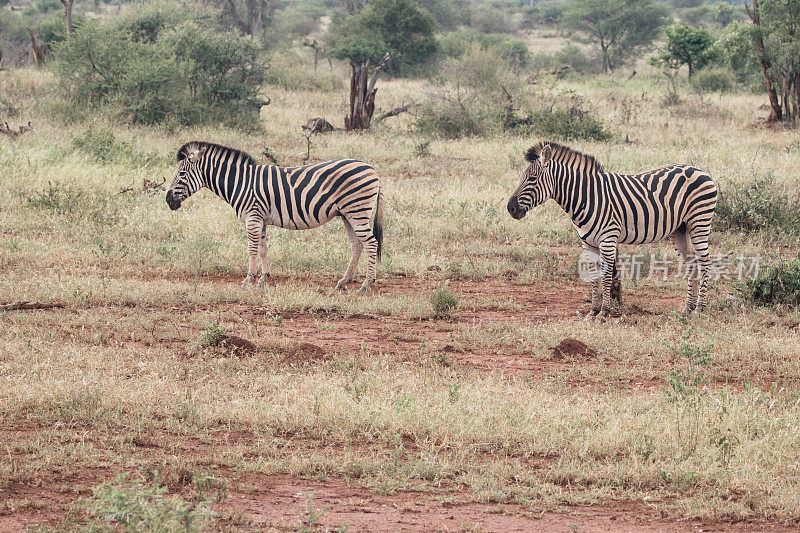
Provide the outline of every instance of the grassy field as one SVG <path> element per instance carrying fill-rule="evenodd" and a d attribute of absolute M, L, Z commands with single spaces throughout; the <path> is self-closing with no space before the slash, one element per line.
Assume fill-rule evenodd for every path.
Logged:
<path fill-rule="evenodd" d="M 307 151 L 299 126 L 319 115 L 340 126 L 346 110 L 344 72 L 337 66 L 314 91 L 265 87 L 273 103 L 262 109 L 263 135 L 213 128 L 168 131 L 127 126 L 79 116 L 55 95 L 49 72 L 27 69 L 0 72 L 0 93 L 17 104 L 20 121 L 32 120 L 38 130 L 15 141 L 0 140 L 0 304 L 24 301 L 58 306 L 39 310 L 0 310 L 0 530 L 40 525 L 71 530 L 107 512 L 114 495 L 155 482 L 170 489 L 162 509 L 180 514 L 189 501 L 205 529 L 494 529 L 612 530 L 647 526 L 781 528 L 800 524 L 800 313 L 795 309 L 761 309 L 741 303 L 734 282 L 714 281 L 707 315 L 679 318 L 686 283 L 679 279 L 626 282 L 624 303 L 607 325 L 583 322 L 590 290 L 577 279 L 578 241 L 565 214 L 551 202 L 517 223 L 504 207 L 524 168 L 523 151 L 540 137 L 506 134 L 456 140 L 431 139 L 415 132 L 413 114 L 390 118 L 365 134 L 332 133 L 312 138 L 311 160 L 351 157 L 371 162 L 382 176 L 387 204 L 384 260 L 373 293 L 332 290 L 350 255 L 340 221 L 309 232 L 267 231 L 273 276 L 265 289 L 239 288 L 246 268 L 245 231 L 228 206 L 205 190 L 171 213 L 161 191 L 143 191 L 143 179 L 171 181 L 177 147 L 195 138 L 242 148 L 260 159 L 266 146 L 286 165 L 299 164 Z M 637 171 L 672 162 L 686 162 L 708 170 L 725 193 L 771 173 L 777 188 L 796 195 L 800 160 L 797 131 L 761 127 L 763 95 L 746 93 L 698 95 L 682 87 L 680 104 L 664 106 L 666 87 L 658 73 L 640 65 L 641 72 L 529 85 L 523 91 L 530 100 L 574 90 L 613 133 L 609 142 L 569 142 L 615 171 Z M 796 254 L 797 237 L 766 229 L 748 234 L 715 231 L 711 251 L 785 259 Z M 377 104 L 385 110 L 433 90 L 425 81 L 381 80 Z M 458 298 L 457 309 L 437 318 L 430 297 L 444 286 Z M 239 351 L 215 343 L 220 331 L 252 341 L 256 348 Z M 579 339 L 590 351 L 553 351 L 563 339 Z M 129 477 L 104 492 L 96 488 L 124 473 Z M 641 250 L 674 256 L 669 243 Z M 530 43 L 547 48 L 549 39 L 533 35 Z"/>

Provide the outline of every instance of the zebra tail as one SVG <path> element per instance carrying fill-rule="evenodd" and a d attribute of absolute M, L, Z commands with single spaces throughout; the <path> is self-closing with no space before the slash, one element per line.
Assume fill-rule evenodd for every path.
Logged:
<path fill-rule="evenodd" d="M 381 261 L 383 234 L 383 197 L 379 188 L 376 203 L 376 208 L 373 223 L 373 234 L 377 241 L 377 262 Z"/>

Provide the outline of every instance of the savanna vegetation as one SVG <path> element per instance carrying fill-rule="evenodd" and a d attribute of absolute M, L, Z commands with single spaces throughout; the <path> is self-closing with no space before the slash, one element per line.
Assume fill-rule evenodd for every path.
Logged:
<path fill-rule="evenodd" d="M 704 1 L 274 0 L 105 2 L 101 0 L 0 0 L 0 530 L 234 530 L 551 529 L 731 526 L 759 530 L 800 524 L 800 319 L 798 73 L 800 9 L 793 0 L 742 4 Z M 566 215 L 552 201 L 515 222 L 504 208 L 525 167 L 523 151 L 545 137 L 594 155 L 611 171 L 637 171 L 681 161 L 709 171 L 721 190 L 711 243 L 720 269 L 712 281 L 708 313 L 680 318 L 685 279 L 657 276 L 656 256 L 677 261 L 669 242 L 621 252 L 640 256 L 640 277 L 623 281 L 623 300 L 606 325 L 584 322 L 590 288 L 578 280 L 579 242 Z M 246 270 L 246 235 L 229 206 L 204 190 L 172 213 L 163 201 L 180 145 L 196 138 L 242 148 L 260 161 L 291 165 L 344 157 L 369 161 L 382 177 L 386 202 L 383 262 L 371 294 L 332 289 L 351 253 L 340 222 L 302 233 L 267 228 L 272 277 L 264 289 L 239 287 Z M 361 93 L 369 127 L 355 133 L 342 128 L 352 117 L 350 84 L 357 69 L 374 86 Z M 320 116 L 336 128 L 325 133 L 304 126 Z"/>

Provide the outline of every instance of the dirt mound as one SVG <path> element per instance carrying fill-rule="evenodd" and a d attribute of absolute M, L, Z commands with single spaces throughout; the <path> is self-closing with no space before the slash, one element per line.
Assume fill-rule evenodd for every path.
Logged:
<path fill-rule="evenodd" d="M 228 335 L 220 342 L 219 346 L 224 350 L 234 355 L 242 356 L 251 355 L 257 351 L 257 347 L 251 341 L 232 335 Z"/>
<path fill-rule="evenodd" d="M 564 338 L 557 346 L 552 348 L 552 353 L 554 358 L 559 359 L 565 357 L 573 357 L 575 356 L 587 358 L 593 358 L 597 357 L 598 353 L 582 342 L 573 338 Z"/>
<path fill-rule="evenodd" d="M 329 359 L 329 357 L 325 351 L 320 347 L 310 343 L 305 342 L 298 345 L 298 346 L 287 351 L 285 356 L 282 361 L 283 364 L 296 365 L 304 363 Z"/>

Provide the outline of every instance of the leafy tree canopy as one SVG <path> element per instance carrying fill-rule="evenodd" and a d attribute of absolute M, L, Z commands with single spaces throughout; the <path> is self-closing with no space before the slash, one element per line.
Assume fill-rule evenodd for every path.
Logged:
<path fill-rule="evenodd" d="M 388 50 L 392 58 L 389 67 L 393 72 L 400 72 L 407 67 L 424 63 L 433 57 L 439 49 L 434 35 L 436 24 L 433 15 L 418 6 L 414 0 L 373 0 L 361 12 L 346 19 L 338 35 L 333 37 L 331 54 L 336 58 L 362 61 L 366 58 L 376 59 L 383 56 Z"/>
<path fill-rule="evenodd" d="M 667 7 L 652 0 L 571 0 L 564 15 L 564 21 L 566 26 L 578 32 L 584 40 L 598 47 L 604 70 L 609 71 L 624 65 L 652 43 L 659 34 L 667 19 Z"/>
<path fill-rule="evenodd" d="M 715 42 L 713 35 L 705 29 L 698 29 L 677 23 L 674 27 L 666 29 L 667 42 L 658 55 L 651 58 L 651 64 L 662 65 L 674 69 L 678 69 L 684 65 L 688 66 L 690 78 L 694 73 L 695 69 L 699 69 L 709 64 L 715 57 L 713 46 Z"/>

